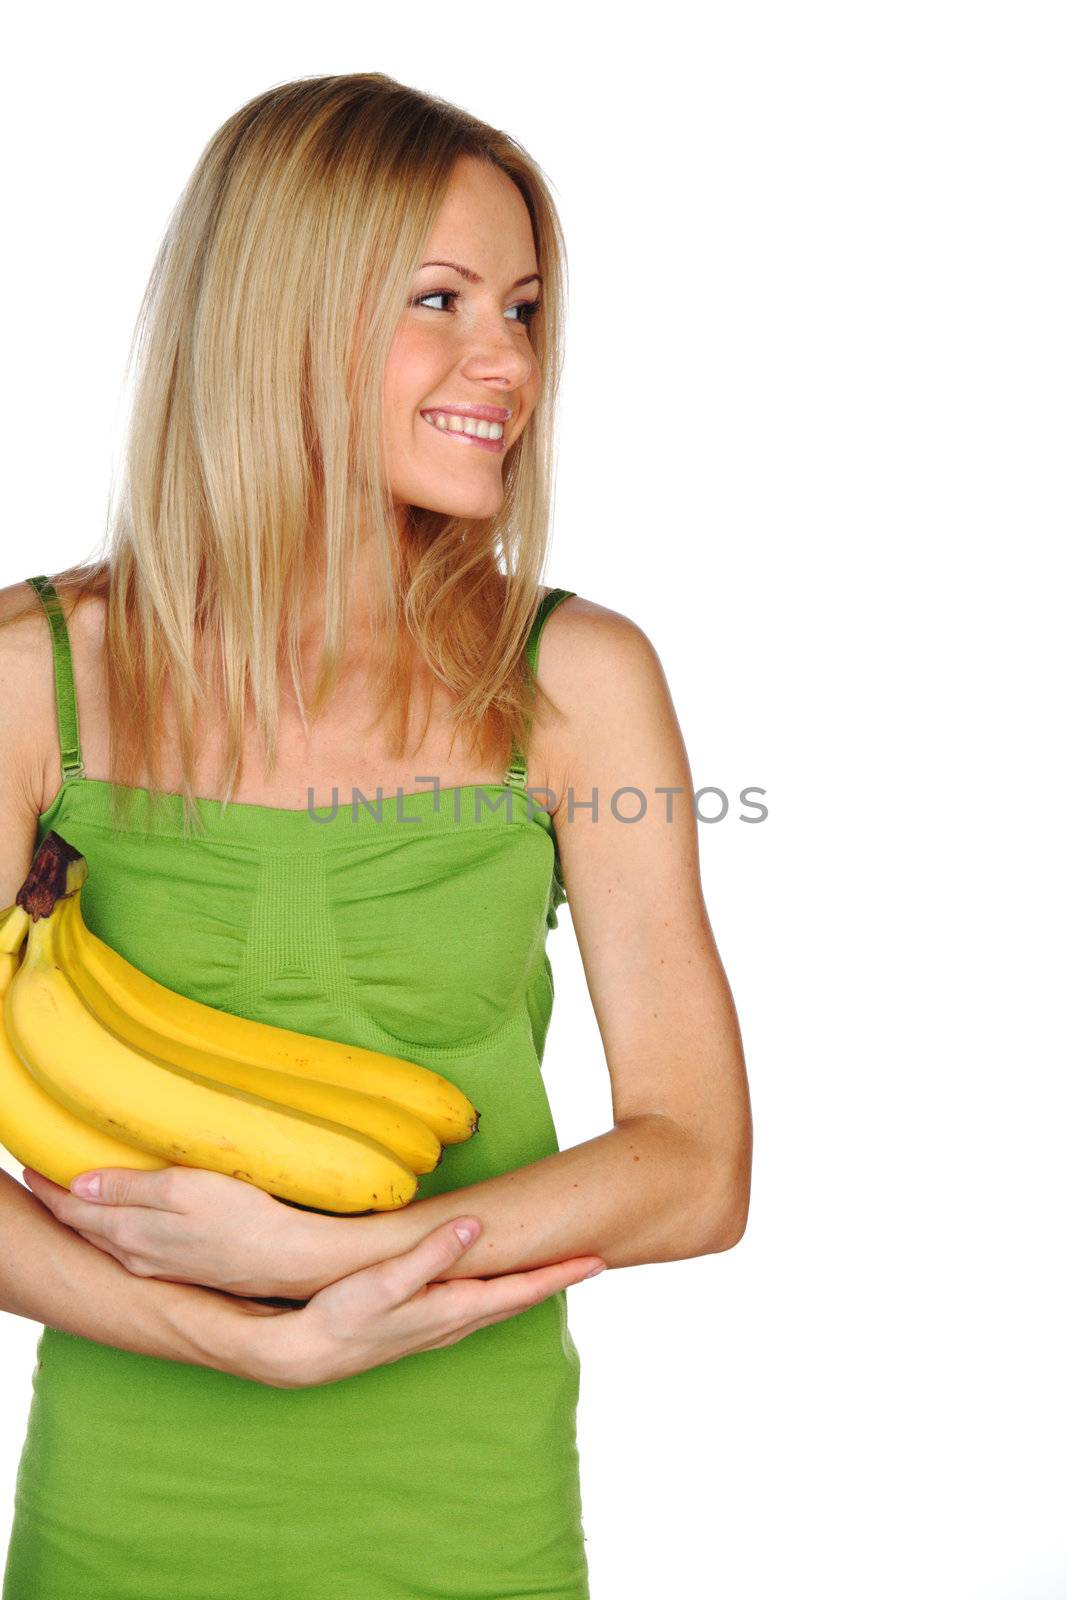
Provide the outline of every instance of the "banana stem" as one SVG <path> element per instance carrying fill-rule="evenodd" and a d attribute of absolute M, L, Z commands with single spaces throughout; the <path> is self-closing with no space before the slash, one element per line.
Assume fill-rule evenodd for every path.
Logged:
<path fill-rule="evenodd" d="M 34 857 L 28 874 L 16 896 L 15 904 L 23 909 L 34 921 L 51 916 L 57 901 L 72 894 L 85 883 L 88 871 L 84 856 L 78 850 L 55 831 L 50 831 L 42 841 Z"/>

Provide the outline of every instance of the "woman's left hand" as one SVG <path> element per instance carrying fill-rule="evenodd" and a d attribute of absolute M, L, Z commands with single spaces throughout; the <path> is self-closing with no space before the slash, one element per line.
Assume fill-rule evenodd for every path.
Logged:
<path fill-rule="evenodd" d="M 291 1207 L 244 1180 L 200 1168 L 173 1166 L 155 1170 L 119 1168 L 92 1169 L 74 1178 L 70 1191 L 29 1167 L 22 1172 L 27 1186 L 56 1218 L 114 1257 L 134 1275 L 219 1289 L 236 1295 L 308 1298 L 331 1276 L 327 1272 L 315 1280 L 316 1245 L 321 1247 L 327 1217 Z M 94 1195 L 86 1182 L 99 1177 L 99 1192 Z"/>

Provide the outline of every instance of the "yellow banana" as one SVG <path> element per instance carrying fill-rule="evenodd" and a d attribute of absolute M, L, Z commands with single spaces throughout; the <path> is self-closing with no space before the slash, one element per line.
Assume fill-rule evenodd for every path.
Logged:
<path fill-rule="evenodd" d="M 80 896 L 75 895 L 70 919 L 71 971 L 76 985 L 92 980 L 95 997 L 102 991 L 123 1019 L 122 1035 L 138 1045 L 146 1029 L 166 1042 L 157 1052 L 192 1071 L 232 1083 L 245 1081 L 220 1077 L 218 1059 L 344 1088 L 368 1096 L 390 1100 L 426 1125 L 443 1146 L 462 1142 L 476 1132 L 479 1114 L 469 1099 L 444 1077 L 416 1063 L 344 1043 L 303 1034 L 234 1015 L 183 996 L 152 979 L 96 936 L 81 917 Z"/>
<path fill-rule="evenodd" d="M 24 943 L 30 920 L 28 912 L 17 903 L 0 912 L 0 953 L 17 955 Z"/>
<path fill-rule="evenodd" d="M 253 1062 L 237 1061 L 175 1042 L 126 1012 L 96 978 L 90 965 L 82 962 L 72 928 L 81 911 L 74 903 L 64 914 L 56 935 L 56 948 L 62 968 L 90 1011 L 115 1035 L 139 1051 L 221 1085 L 243 1089 L 279 1105 L 305 1111 L 371 1137 L 394 1152 L 416 1175 L 430 1172 L 439 1165 L 443 1155 L 442 1143 L 424 1122 L 395 1102 L 350 1088 L 272 1070 Z"/>
<path fill-rule="evenodd" d="M 10 1043 L 32 1077 L 55 1101 L 102 1131 L 177 1163 L 240 1177 L 273 1194 L 316 1209 L 342 1213 L 391 1210 L 407 1205 L 417 1190 L 418 1178 L 394 1153 L 375 1140 L 310 1113 L 282 1107 L 248 1091 L 225 1087 L 131 1047 L 92 1015 L 62 968 L 56 935 L 86 874 L 84 857 L 66 858 L 66 884 L 50 911 L 31 923 L 24 956 L 4 999 L 4 1018 Z"/>
<path fill-rule="evenodd" d="M 66 1188 L 77 1174 L 100 1166 L 117 1166 L 148 1170 L 157 1170 L 169 1164 L 156 1155 L 127 1144 L 89 1124 L 52 1098 L 31 1076 L 11 1046 L 5 1028 L 0 1025 L 0 1142 L 21 1165 L 32 1167 Z M 10 911 L 0 913 L 0 1006 L 18 967 L 20 952 L 2 949 L 13 930 Z"/>

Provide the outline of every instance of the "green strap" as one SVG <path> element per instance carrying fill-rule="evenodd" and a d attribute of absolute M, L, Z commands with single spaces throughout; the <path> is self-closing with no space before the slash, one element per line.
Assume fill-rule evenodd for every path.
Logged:
<path fill-rule="evenodd" d="M 51 628 L 62 778 L 64 782 L 84 774 L 84 764 L 81 757 L 77 709 L 70 640 L 60 599 L 49 577 L 39 576 L 25 580 L 37 594 L 45 609 Z"/>
<path fill-rule="evenodd" d="M 526 656 L 532 676 L 536 678 L 541 636 L 545 623 L 557 605 L 576 592 L 556 588 L 548 591 L 542 599 L 526 644 Z M 525 790 L 528 774 L 525 753 L 513 744 L 511 759 L 503 780 L 505 785 L 514 789 Z"/>

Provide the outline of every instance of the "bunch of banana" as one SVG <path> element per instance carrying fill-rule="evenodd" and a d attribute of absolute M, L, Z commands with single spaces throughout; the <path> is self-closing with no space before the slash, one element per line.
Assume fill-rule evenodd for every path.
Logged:
<path fill-rule="evenodd" d="M 66 1187 L 77 1173 L 99 1166 L 126 1166 L 146 1170 L 159 1169 L 169 1164 L 161 1158 L 125 1143 L 82 1120 L 52 1098 L 27 1071 L 11 1045 L 5 1027 L 0 1027 L 0 1141 L 22 1165 L 31 1166 Z M 0 1006 L 4 1001 L 18 967 L 30 920 L 28 914 L 17 905 L 0 914 Z"/>
<path fill-rule="evenodd" d="M 22 1161 L 62 1184 L 91 1166 L 199 1166 L 243 1178 L 283 1199 L 335 1213 L 394 1209 L 409 1203 L 417 1188 L 417 1176 L 439 1165 L 443 1145 L 463 1141 L 477 1129 L 478 1113 L 461 1091 L 437 1074 L 412 1062 L 244 1019 L 183 997 L 148 977 L 90 932 L 81 915 L 80 892 L 89 872 L 84 857 L 52 832 L 42 843 L 14 907 L 0 914 L 0 986 L 4 1025 L 0 1032 L 0 1140 Z"/>

